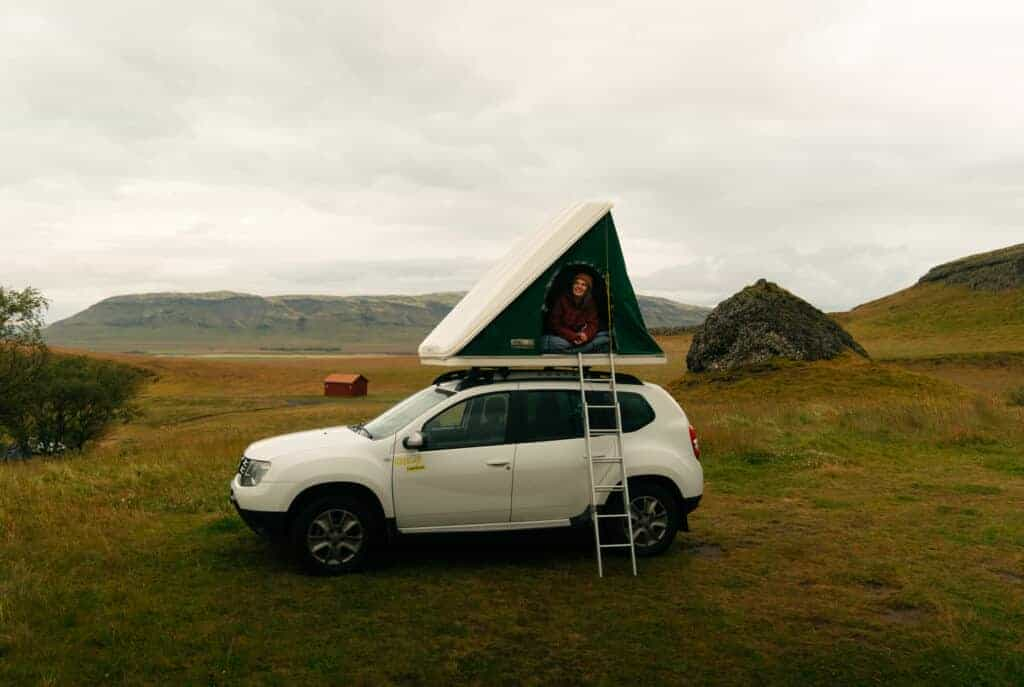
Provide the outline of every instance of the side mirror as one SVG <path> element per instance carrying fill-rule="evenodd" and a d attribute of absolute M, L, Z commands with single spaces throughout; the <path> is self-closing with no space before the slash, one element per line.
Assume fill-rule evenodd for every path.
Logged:
<path fill-rule="evenodd" d="M 426 439 L 422 433 L 418 431 L 414 431 L 403 439 L 402 444 L 406 449 L 420 449 L 424 447 L 426 443 Z"/>

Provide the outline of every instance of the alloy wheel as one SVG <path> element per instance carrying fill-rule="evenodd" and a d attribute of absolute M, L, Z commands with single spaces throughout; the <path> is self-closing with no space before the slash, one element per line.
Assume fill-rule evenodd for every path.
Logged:
<path fill-rule="evenodd" d="M 636 548 L 645 548 L 657 545 L 667 534 L 669 523 L 669 514 L 664 505 L 655 497 L 648 495 L 643 495 L 632 499 L 630 511 L 633 533 L 633 543 Z"/>
<path fill-rule="evenodd" d="M 357 556 L 364 545 L 365 535 L 364 527 L 358 517 L 350 511 L 336 508 L 323 511 L 311 521 L 306 534 L 306 542 L 310 555 L 320 563 L 329 567 L 337 567 L 348 563 Z"/>

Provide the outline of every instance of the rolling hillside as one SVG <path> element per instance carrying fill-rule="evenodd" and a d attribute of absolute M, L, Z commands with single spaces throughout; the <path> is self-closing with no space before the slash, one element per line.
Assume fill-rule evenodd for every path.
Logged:
<path fill-rule="evenodd" d="M 54 323 L 44 331 L 49 344 L 95 350 L 164 353 L 239 352 L 297 352 L 324 353 L 411 352 L 464 294 L 455 292 L 408 296 L 354 296 L 346 297 L 303 295 L 267 297 L 226 291 L 203 293 L 160 293 L 118 296 L 106 299 L 69 318 Z M 701 323 L 709 310 L 661 298 L 640 296 L 640 305 L 649 327 L 686 326 Z"/>
<path fill-rule="evenodd" d="M 964 258 L 932 268 L 916 285 L 886 297 L 859 306 L 836 317 L 873 356 L 883 358 L 960 353 L 1011 352 L 1024 351 L 1024 243 L 1012 247 Z"/>

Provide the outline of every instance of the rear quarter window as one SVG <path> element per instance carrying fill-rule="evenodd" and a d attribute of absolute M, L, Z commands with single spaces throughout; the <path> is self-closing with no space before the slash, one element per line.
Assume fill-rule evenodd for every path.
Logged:
<path fill-rule="evenodd" d="M 618 396 L 622 418 L 623 433 L 629 433 L 634 432 L 650 424 L 655 418 L 655 412 L 646 399 L 641 394 L 630 392 L 619 392 Z M 590 424 L 592 429 L 615 429 L 614 409 L 592 408 L 590 412 Z M 611 392 L 602 391 L 600 392 L 587 392 L 587 402 L 591 405 L 609 405 L 613 402 Z"/>
<path fill-rule="evenodd" d="M 523 442 L 547 441 L 582 438 L 584 433 L 579 390 L 530 390 L 518 392 L 523 400 L 522 423 L 518 441 Z M 627 433 L 636 431 L 651 423 L 655 417 L 654 410 L 642 395 L 631 392 L 619 392 L 618 396 L 622 413 L 623 431 Z M 591 408 L 589 412 L 590 425 L 592 430 L 606 430 L 615 428 L 614 408 Z M 612 394 L 606 391 L 587 391 L 587 401 L 589 405 L 612 405 Z"/>

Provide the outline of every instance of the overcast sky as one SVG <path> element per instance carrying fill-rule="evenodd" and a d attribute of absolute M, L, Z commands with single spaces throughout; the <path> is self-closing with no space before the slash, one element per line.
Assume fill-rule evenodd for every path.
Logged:
<path fill-rule="evenodd" d="M 553 2 L 194 2 L 5 0 L 0 7 L 0 285 L 38 287 L 52 299 L 51 322 L 108 296 L 129 292 L 231 290 L 259 293 L 408 293 L 469 288 L 524 233 L 576 200 L 610 198 L 636 290 L 710 306 L 763 275 L 827 310 L 841 310 L 912 284 L 931 264 L 1024 241 L 1024 2 L 708 0 L 627 3 L 604 9 Z"/>

